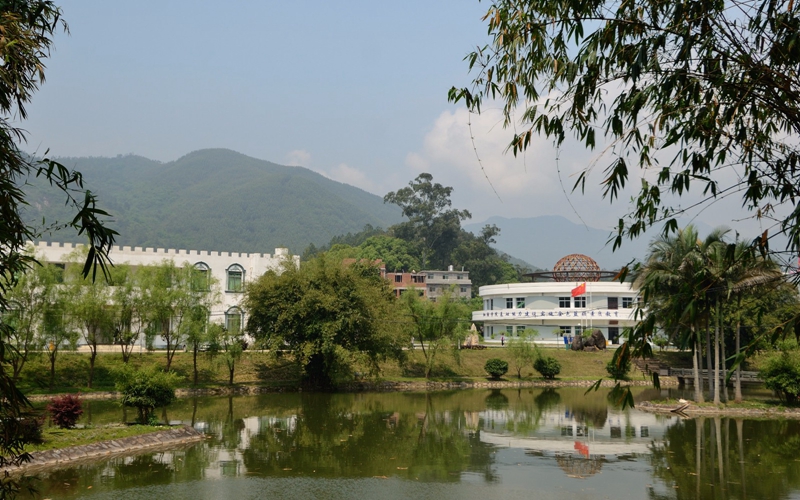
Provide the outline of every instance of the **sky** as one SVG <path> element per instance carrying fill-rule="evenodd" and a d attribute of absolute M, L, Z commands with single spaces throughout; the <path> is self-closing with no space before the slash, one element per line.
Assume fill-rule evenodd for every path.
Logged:
<path fill-rule="evenodd" d="M 154 1 L 118 2 L 83 0 L 58 0 L 71 33 L 57 35 L 54 50 L 47 62 L 46 81 L 28 108 L 30 118 L 20 125 L 29 132 L 26 150 L 58 156 L 113 156 L 132 153 L 165 162 L 202 148 L 225 148 L 280 164 L 302 166 L 381 196 L 404 186 L 421 172 L 431 172 L 435 181 L 454 188 L 453 205 L 471 210 L 475 222 L 492 216 L 515 217 L 557 215 L 598 228 L 611 228 L 628 209 L 629 191 L 613 204 L 601 199 L 599 185 L 607 156 L 569 141 L 559 151 L 546 139 L 536 139 L 526 155 L 516 158 L 505 150 L 513 131 L 503 128 L 500 111 L 488 104 L 480 116 L 470 115 L 462 105 L 449 103 L 446 95 L 451 86 L 468 86 L 471 79 L 464 57 L 471 50 L 490 41 L 482 17 L 489 4 L 475 0 L 381 2 L 369 1 Z M 698 219 L 711 226 L 722 224 L 758 231 L 757 222 L 734 222 L 746 216 L 736 202 L 722 202 L 701 213 Z M 585 196 L 571 192 L 576 173 L 596 163 Z"/>

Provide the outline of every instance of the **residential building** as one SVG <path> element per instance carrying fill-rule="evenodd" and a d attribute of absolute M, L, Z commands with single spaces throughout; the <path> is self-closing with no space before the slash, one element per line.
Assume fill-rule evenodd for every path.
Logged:
<path fill-rule="evenodd" d="M 450 294 L 451 298 L 471 298 L 472 286 L 468 271 L 454 271 L 450 265 L 447 271 L 434 270 L 391 273 L 386 273 L 386 277 L 393 284 L 397 298 L 410 289 L 415 289 L 428 300 L 435 301 L 443 296 L 446 291 L 451 290 Z"/>

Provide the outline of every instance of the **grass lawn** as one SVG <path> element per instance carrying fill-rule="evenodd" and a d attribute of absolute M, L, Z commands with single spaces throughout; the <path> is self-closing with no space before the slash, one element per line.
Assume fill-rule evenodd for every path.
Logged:
<path fill-rule="evenodd" d="M 79 446 L 104 441 L 140 435 L 168 429 L 168 426 L 126 425 L 107 426 L 75 429 L 68 429 L 48 428 L 44 429 L 42 434 L 43 442 L 38 444 L 29 444 L 24 447 L 26 452 L 38 452 L 75 446 Z"/>
<path fill-rule="evenodd" d="M 482 380 L 488 377 L 483 367 L 488 359 L 493 358 L 503 359 L 509 363 L 509 371 L 503 378 L 509 380 L 518 380 L 515 366 L 509 349 L 501 348 L 491 348 L 483 350 L 462 350 L 459 354 L 460 362 L 456 361 L 450 351 L 443 351 L 437 354 L 435 366 L 431 375 L 431 380 L 439 381 L 454 380 Z M 613 351 L 589 352 L 580 352 L 551 348 L 540 348 L 541 355 L 555 357 L 561 363 L 561 372 L 556 379 L 563 380 L 594 380 L 609 375 L 604 368 L 613 355 Z M 409 353 L 407 365 L 402 368 L 395 363 L 387 363 L 383 365 L 380 377 L 385 380 L 411 381 L 424 379 L 425 360 L 420 348 Z M 534 380 L 543 378 L 529 364 L 521 370 L 522 380 Z"/>
<path fill-rule="evenodd" d="M 114 390 L 114 369 L 122 363 L 121 354 L 99 353 L 96 361 L 93 388 L 88 389 L 89 354 L 68 352 L 61 354 L 57 359 L 55 385 L 49 389 L 49 365 L 43 355 L 35 357 L 26 364 L 19 382 L 20 388 L 27 394 L 71 393 Z M 282 387 L 296 387 L 300 381 L 301 369 L 287 358 L 275 358 L 264 352 L 246 351 L 236 366 L 234 384 Z M 431 380 L 480 380 L 488 378 L 483 369 L 486 360 L 495 357 L 509 361 L 509 370 L 504 379 L 517 380 L 517 375 L 509 348 L 490 348 L 483 350 L 461 350 L 458 363 L 450 351 L 441 351 L 437 355 Z M 539 351 L 544 355 L 555 357 L 562 367 L 558 380 L 593 380 L 607 376 L 605 366 L 613 355 L 613 351 L 588 353 L 551 348 L 543 348 Z M 393 361 L 382 363 L 380 380 L 397 381 L 424 380 L 424 358 L 420 348 L 408 352 L 408 362 L 402 367 Z M 228 385 L 227 367 L 218 360 L 201 353 L 198 357 L 199 387 L 216 387 Z M 191 387 L 193 378 L 191 353 L 178 352 L 173 359 L 172 370 L 182 379 L 178 387 Z M 166 367 L 166 353 L 158 352 L 135 354 L 129 361 L 134 367 L 154 366 Z M 541 378 L 529 364 L 521 370 L 522 380 L 532 380 Z"/>

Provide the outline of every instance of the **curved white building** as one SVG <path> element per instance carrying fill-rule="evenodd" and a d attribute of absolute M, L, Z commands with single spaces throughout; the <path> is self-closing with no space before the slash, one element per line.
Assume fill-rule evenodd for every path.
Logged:
<path fill-rule="evenodd" d="M 538 343 L 564 343 L 564 337 L 569 338 L 587 329 L 599 329 L 611 343 L 618 343 L 623 328 L 634 326 L 633 308 L 637 293 L 629 284 L 613 280 L 614 273 L 601 271 L 595 262 L 586 256 L 575 254 L 560 260 L 553 272 L 533 273 L 531 278 L 545 281 L 484 286 L 479 289 L 479 294 L 483 299 L 483 310 L 473 312 L 472 320 L 483 324 L 484 339 L 489 342 L 497 342 L 535 333 L 534 340 Z M 585 283 L 585 292 L 576 296 L 571 292 Z"/>

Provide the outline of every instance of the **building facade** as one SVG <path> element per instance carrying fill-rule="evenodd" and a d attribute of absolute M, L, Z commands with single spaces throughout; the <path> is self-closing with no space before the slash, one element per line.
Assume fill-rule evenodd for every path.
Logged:
<path fill-rule="evenodd" d="M 478 292 L 483 301 L 483 310 L 473 312 L 472 321 L 483 323 L 483 336 L 486 341 L 499 341 L 531 335 L 537 343 L 561 343 L 589 329 L 599 329 L 610 343 L 618 344 L 623 329 L 636 325 L 633 315 L 637 295 L 630 283 L 621 283 L 611 279 L 615 273 L 600 271 L 599 267 L 588 271 L 567 271 L 557 266 L 553 272 L 533 273 L 530 277 L 546 281 L 484 286 Z M 585 283 L 585 293 L 573 297 L 572 291 Z"/>
<path fill-rule="evenodd" d="M 468 271 L 454 271 L 451 265 L 447 271 L 431 270 L 416 272 L 403 272 L 397 273 L 387 272 L 386 277 L 392 285 L 395 291 L 395 295 L 399 297 L 409 289 L 414 289 L 429 300 L 434 302 L 450 290 L 451 298 L 471 298 L 472 286 Z"/>
<path fill-rule="evenodd" d="M 220 297 L 220 302 L 211 309 L 211 320 L 223 324 L 230 328 L 236 325 L 243 326 L 245 317 L 240 305 L 245 284 L 256 279 L 269 270 L 280 270 L 287 260 L 296 266 L 300 265 L 300 256 L 290 254 L 287 248 L 276 248 L 274 254 L 263 254 L 153 248 L 146 247 L 114 246 L 109 253 L 110 260 L 116 264 L 126 263 L 132 266 L 159 265 L 165 260 L 173 261 L 177 265 L 188 263 L 212 277 Z M 83 246 L 70 243 L 38 242 L 32 245 L 36 256 L 48 262 L 58 264 L 67 262 L 71 254 L 80 250 Z"/>

